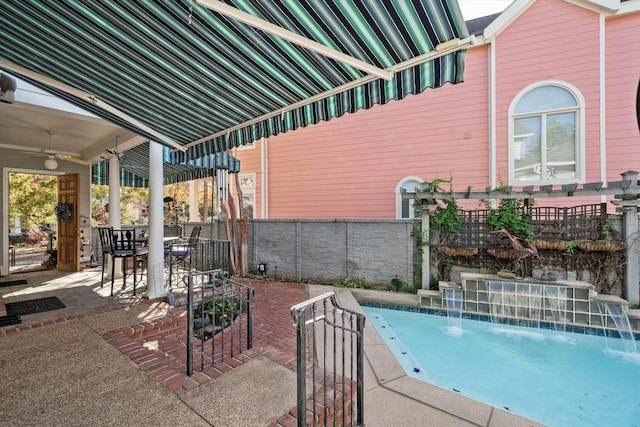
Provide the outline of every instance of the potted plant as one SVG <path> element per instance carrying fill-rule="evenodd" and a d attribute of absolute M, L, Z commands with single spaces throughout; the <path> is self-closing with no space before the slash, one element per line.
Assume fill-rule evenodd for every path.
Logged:
<path fill-rule="evenodd" d="M 619 234 L 612 219 L 608 219 L 602 226 L 602 235 L 603 239 L 597 240 L 580 240 L 576 242 L 578 248 L 587 252 L 612 252 L 623 251 L 627 247 L 625 242 L 617 239 Z"/>

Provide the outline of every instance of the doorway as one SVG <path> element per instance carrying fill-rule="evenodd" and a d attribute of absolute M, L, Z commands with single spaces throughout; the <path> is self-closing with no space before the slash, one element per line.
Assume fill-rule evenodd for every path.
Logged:
<path fill-rule="evenodd" d="M 78 174 L 64 175 L 58 172 L 47 172 L 35 170 L 5 170 L 3 174 L 4 182 L 3 187 L 6 195 L 3 200 L 5 206 L 4 213 L 2 245 L 3 249 L 2 266 L 2 275 L 58 268 L 65 271 L 80 271 L 80 260 L 78 230 L 78 179 Z M 56 215 L 56 207 L 65 202 L 73 213 L 69 222 L 61 222 Z M 59 265 L 59 248 L 62 241 L 62 265 Z"/>

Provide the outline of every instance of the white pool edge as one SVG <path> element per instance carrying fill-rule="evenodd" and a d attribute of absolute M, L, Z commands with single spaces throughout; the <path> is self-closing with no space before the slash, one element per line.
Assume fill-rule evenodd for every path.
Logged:
<path fill-rule="evenodd" d="M 372 375 L 365 375 L 365 423 L 369 426 L 376 426 L 376 411 L 384 411 L 387 418 L 393 417 L 401 425 L 406 427 L 412 424 L 403 421 L 404 417 L 414 419 L 417 414 L 406 414 L 402 405 L 382 408 L 380 402 L 384 402 L 384 394 L 389 393 L 389 398 L 399 396 L 421 404 L 425 416 L 420 426 L 441 425 L 445 422 L 449 425 L 472 425 L 492 427 L 509 427 L 542 426 L 544 425 L 453 392 L 425 383 L 409 376 L 404 370 L 370 321 L 366 321 L 364 333 L 365 372 L 370 371 Z M 398 294 L 382 291 L 337 288 L 320 285 L 308 285 L 309 296 L 314 297 L 330 290 L 335 292 L 340 303 L 343 307 L 365 315 L 356 298 L 395 304 L 418 306 L 418 296 L 410 294 Z M 368 404 L 368 396 L 375 396 L 375 405 Z M 439 413 L 434 417 L 434 410 Z M 397 414 L 389 413 L 397 410 Z M 416 406 L 410 405 L 415 410 Z"/>

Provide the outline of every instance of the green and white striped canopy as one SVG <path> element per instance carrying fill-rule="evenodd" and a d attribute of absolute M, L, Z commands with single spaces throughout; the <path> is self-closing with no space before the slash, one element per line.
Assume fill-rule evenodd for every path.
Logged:
<path fill-rule="evenodd" d="M 192 160 L 183 160 L 184 156 L 171 151 L 168 147 L 163 147 L 163 184 L 170 184 L 198 179 L 213 177 L 216 169 L 226 169 L 231 173 L 238 173 L 240 169 L 240 161 L 225 152 L 220 152 L 208 155 Z M 149 187 L 149 142 L 137 146 L 125 152 L 120 159 L 120 185 L 128 187 Z M 92 184 L 109 185 L 109 160 L 107 159 L 92 165 Z"/>
<path fill-rule="evenodd" d="M 68 0 L 62 1 L 0 0 L 0 68 L 91 112 L 157 142 L 186 152 L 187 161 L 266 137 L 421 92 L 426 89 L 463 81 L 465 47 L 471 42 L 456 0 Z"/>

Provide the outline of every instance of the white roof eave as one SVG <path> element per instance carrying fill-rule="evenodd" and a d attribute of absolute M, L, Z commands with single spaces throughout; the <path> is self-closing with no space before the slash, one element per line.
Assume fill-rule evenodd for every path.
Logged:
<path fill-rule="evenodd" d="M 536 1 L 534 0 L 516 0 L 504 10 L 502 14 L 495 19 L 491 24 L 486 27 L 483 33 L 484 39 L 488 42 L 495 38 L 526 10 L 530 6 Z M 601 12 L 618 15 L 640 11 L 640 0 L 631 2 L 621 3 L 620 0 L 564 0 L 570 3 L 593 10 L 595 12 Z"/>
<path fill-rule="evenodd" d="M 484 39 L 489 42 L 505 29 L 523 13 L 529 6 L 535 2 L 535 0 L 516 0 L 510 5 L 492 22 L 485 29 L 483 33 Z"/>

